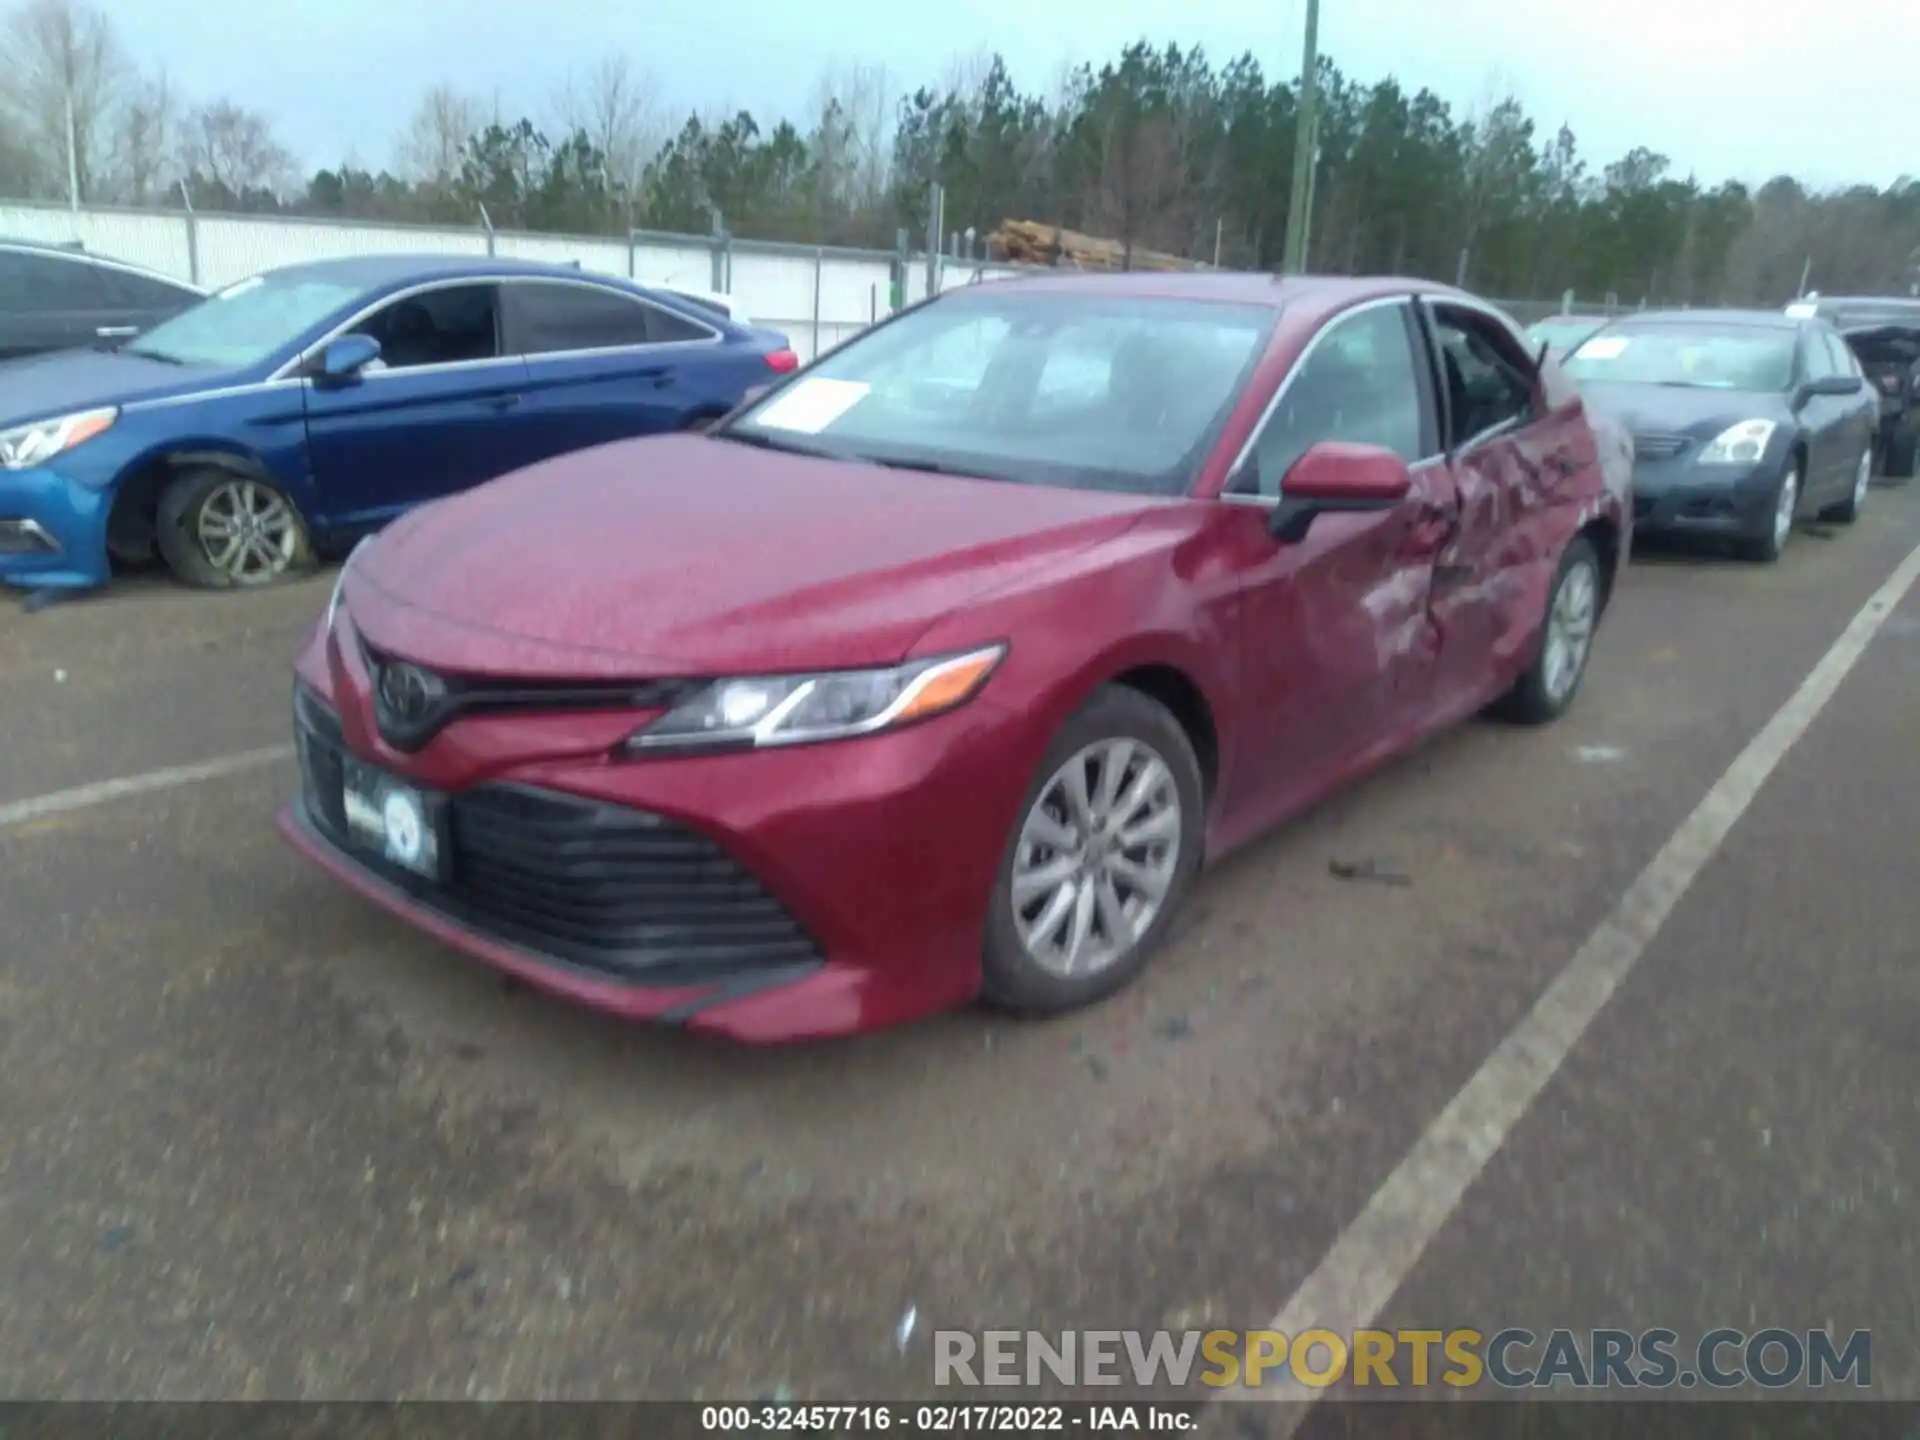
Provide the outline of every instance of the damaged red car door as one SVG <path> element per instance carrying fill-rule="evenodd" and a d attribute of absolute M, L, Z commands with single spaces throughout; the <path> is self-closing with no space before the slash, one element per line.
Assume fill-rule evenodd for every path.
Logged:
<path fill-rule="evenodd" d="M 1223 500 L 1248 512 L 1235 534 L 1242 568 L 1243 731 L 1232 788 L 1246 824 L 1295 808 L 1337 776 L 1394 744 L 1430 708 L 1431 676 L 1439 648 L 1429 608 L 1435 560 L 1455 526 L 1454 482 L 1444 459 L 1428 359 L 1410 296 L 1364 302 L 1331 318 L 1305 348 L 1278 388 L 1233 472 Z M 1407 462 L 1413 483 L 1404 501 L 1382 512 L 1322 515 L 1299 541 L 1277 545 L 1266 529 L 1267 518 L 1285 493 L 1287 473 L 1308 450 L 1325 441 L 1381 446 Z"/>
<path fill-rule="evenodd" d="M 1547 584 L 1572 526 L 1567 511 L 1584 503 L 1597 459 L 1590 429 L 1572 386 L 1549 383 L 1517 330 L 1491 311 L 1452 299 L 1435 299 L 1421 303 L 1435 365 L 1448 464 L 1458 499 L 1457 524 L 1437 557 L 1430 603 L 1440 645 L 1432 700 L 1442 723 L 1477 707 L 1535 639 Z"/>

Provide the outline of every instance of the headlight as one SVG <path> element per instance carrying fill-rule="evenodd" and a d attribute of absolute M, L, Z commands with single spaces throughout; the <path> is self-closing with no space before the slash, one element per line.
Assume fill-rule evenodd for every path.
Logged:
<path fill-rule="evenodd" d="M 776 746 L 865 735 L 934 716 L 963 704 L 979 691 L 1007 651 L 1003 644 L 961 654 L 910 662 L 896 667 L 840 672 L 727 679 L 711 683 L 628 738 L 625 749 L 637 753 Z"/>
<path fill-rule="evenodd" d="M 343 564 L 331 593 L 321 629 L 323 635 L 331 633 L 337 612 L 342 600 L 345 581 L 355 559 L 373 537 L 365 536 L 355 545 Z"/>
<path fill-rule="evenodd" d="M 1741 422 L 1724 431 L 1705 447 L 1698 458 L 1700 464 L 1754 464 L 1762 458 L 1777 427 L 1773 421 L 1755 419 Z"/>
<path fill-rule="evenodd" d="M 77 446 L 110 428 L 118 416 L 118 407 L 107 407 L 28 424 L 0 432 L 0 468 L 22 469 L 41 464 Z"/>

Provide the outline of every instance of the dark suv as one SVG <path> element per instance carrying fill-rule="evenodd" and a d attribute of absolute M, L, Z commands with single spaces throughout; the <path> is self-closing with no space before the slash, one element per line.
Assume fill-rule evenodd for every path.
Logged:
<path fill-rule="evenodd" d="M 56 350 L 115 343 L 128 338 L 201 301 L 205 295 L 195 287 L 148 270 L 67 247 L 0 239 L 0 361 Z"/>
<path fill-rule="evenodd" d="M 1920 461 L 1920 298 L 1815 296 L 1786 307 L 1791 315 L 1817 315 L 1838 329 L 1852 348 L 1880 401 L 1880 420 L 1876 446 L 1883 472 L 1891 477 L 1912 478 Z"/>

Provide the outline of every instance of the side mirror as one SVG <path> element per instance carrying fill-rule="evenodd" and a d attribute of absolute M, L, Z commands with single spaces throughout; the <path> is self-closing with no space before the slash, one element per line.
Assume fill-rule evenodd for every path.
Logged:
<path fill-rule="evenodd" d="M 381 351 L 380 341 L 366 335 L 346 335 L 331 341 L 320 354 L 312 367 L 312 374 L 320 381 L 337 385 L 352 382 L 369 365 L 379 358 Z"/>
<path fill-rule="evenodd" d="M 1270 530 L 1277 540 L 1294 544 L 1305 538 L 1315 518 L 1324 513 L 1363 513 L 1390 510 L 1406 499 L 1413 483 L 1407 463 L 1393 452 L 1382 447 L 1341 442 L 1323 442 L 1308 449 L 1285 474 L 1280 485 L 1281 498 L 1270 519 Z"/>

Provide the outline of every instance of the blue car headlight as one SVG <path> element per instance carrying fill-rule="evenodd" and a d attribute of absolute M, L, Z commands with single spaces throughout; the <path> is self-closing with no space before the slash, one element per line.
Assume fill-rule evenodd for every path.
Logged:
<path fill-rule="evenodd" d="M 623 747 L 628 754 L 681 753 L 734 748 L 755 748 L 848 738 L 900 727 L 959 707 L 979 692 L 1007 652 L 1001 644 L 964 653 L 914 661 L 899 666 L 845 671 L 722 679 L 708 684 L 632 735 Z"/>
<path fill-rule="evenodd" d="M 12 470 L 31 468 L 73 449 L 110 428 L 119 417 L 118 407 L 106 407 L 29 423 L 0 432 L 0 468 Z"/>
<path fill-rule="evenodd" d="M 1699 453 L 1698 464 L 1754 464 L 1762 459 L 1777 427 L 1773 421 L 1752 419 L 1731 426 L 1716 437 Z"/>

